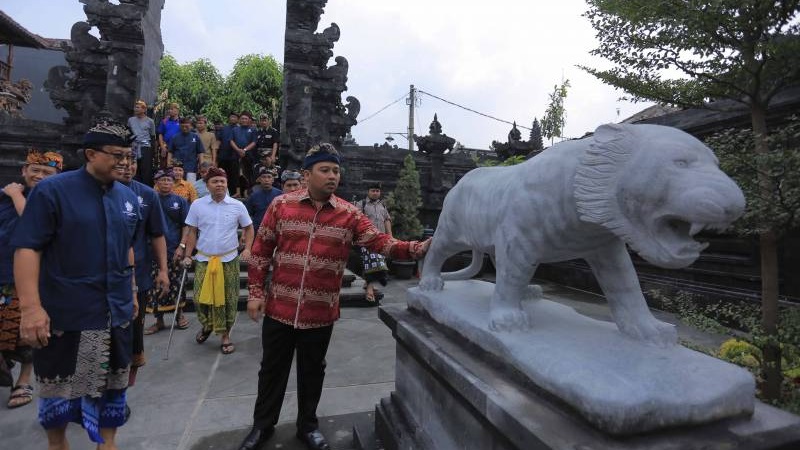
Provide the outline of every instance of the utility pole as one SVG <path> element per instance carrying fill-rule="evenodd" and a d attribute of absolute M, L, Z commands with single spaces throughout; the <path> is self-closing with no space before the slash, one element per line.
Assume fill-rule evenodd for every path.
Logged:
<path fill-rule="evenodd" d="M 408 137 L 408 147 L 409 151 L 414 151 L 414 112 L 416 100 L 416 90 L 413 84 L 410 87 L 410 91 L 409 96 L 406 101 L 407 105 L 409 105 L 409 114 Z"/>

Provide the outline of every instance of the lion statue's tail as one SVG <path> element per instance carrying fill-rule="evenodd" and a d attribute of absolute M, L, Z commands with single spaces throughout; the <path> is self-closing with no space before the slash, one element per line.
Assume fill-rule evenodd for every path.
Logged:
<path fill-rule="evenodd" d="M 442 280 L 466 280 L 470 279 L 478 274 L 482 267 L 484 253 L 473 249 L 472 252 L 472 260 L 469 266 L 460 270 L 452 272 L 444 272 L 441 274 Z"/>

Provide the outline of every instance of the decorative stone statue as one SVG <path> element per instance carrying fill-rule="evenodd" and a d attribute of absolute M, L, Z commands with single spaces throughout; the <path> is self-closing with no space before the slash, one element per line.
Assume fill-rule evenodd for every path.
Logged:
<path fill-rule="evenodd" d="M 336 57 L 332 66 L 328 66 L 328 61 L 333 55 L 333 48 L 341 34 L 339 27 L 334 23 L 320 33 L 316 32 L 327 0 L 287 0 L 286 30 L 284 52 L 284 71 L 283 104 L 281 130 L 281 166 L 291 168 L 297 167 L 310 146 L 320 142 L 331 142 L 339 149 L 351 127 L 357 123 L 356 118 L 360 110 L 360 104 L 354 96 L 347 97 L 348 104 L 342 104 L 341 95 L 347 88 L 346 84 L 349 65 L 347 59 L 342 56 Z"/>
<path fill-rule="evenodd" d="M 626 245 L 652 264 L 667 268 L 685 267 L 694 262 L 706 245 L 693 240 L 693 236 L 705 228 L 724 229 L 744 212 L 745 200 L 739 187 L 718 168 L 718 161 L 709 148 L 684 131 L 656 125 L 602 125 L 591 138 L 561 143 L 517 166 L 477 168 L 465 175 L 447 195 L 431 247 L 426 256 L 420 286 L 421 290 L 435 291 L 443 289 L 445 279 L 466 279 L 477 274 L 485 252 L 489 254 L 497 270 L 496 286 L 491 297 L 489 327 L 497 332 L 526 329 L 532 321 L 523 308 L 523 302 L 536 299 L 542 292 L 528 285 L 538 264 L 583 258 L 590 264 L 607 299 L 616 325 L 622 333 L 635 339 L 663 346 L 676 344 L 675 326 L 657 320 L 648 310 Z M 448 257 L 465 250 L 473 250 L 473 263 L 460 272 L 441 274 L 441 266 Z"/>

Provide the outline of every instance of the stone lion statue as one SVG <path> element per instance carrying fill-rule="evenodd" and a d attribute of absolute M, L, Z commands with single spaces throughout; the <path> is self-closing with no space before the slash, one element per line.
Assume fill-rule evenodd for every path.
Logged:
<path fill-rule="evenodd" d="M 470 172 L 447 194 L 431 246 L 424 261 L 420 290 L 442 290 L 446 279 L 467 279 L 478 273 L 484 254 L 489 254 L 497 270 L 496 284 L 490 306 L 489 328 L 495 331 L 528 328 L 530 322 L 520 303 L 541 296 L 541 288 L 528 285 L 539 264 L 582 258 L 589 263 L 608 301 L 616 325 L 621 332 L 633 338 L 662 346 L 673 345 L 678 338 L 673 325 L 656 320 L 647 308 L 626 244 L 651 264 L 667 268 L 680 268 L 692 264 L 707 245 L 695 241 L 693 236 L 704 229 L 724 229 L 744 212 L 745 200 L 740 188 L 719 169 L 717 159 L 710 149 L 692 136 L 678 129 L 654 125 L 614 125 L 601 125 L 590 138 L 563 142 L 516 166 L 478 168 Z M 466 250 L 474 251 L 470 267 L 457 272 L 441 273 L 442 264 L 448 257 Z"/>

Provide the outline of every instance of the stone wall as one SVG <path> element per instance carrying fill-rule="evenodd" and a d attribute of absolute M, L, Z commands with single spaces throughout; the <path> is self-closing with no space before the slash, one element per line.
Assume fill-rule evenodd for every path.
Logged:
<path fill-rule="evenodd" d="M 367 187 L 371 182 L 380 181 L 383 185 L 384 197 L 395 188 L 404 159 L 409 152 L 405 149 L 398 149 L 386 146 L 346 146 L 341 148 L 343 159 L 343 172 L 342 183 L 336 194 L 349 201 L 366 198 Z M 443 189 L 439 191 L 432 189 L 431 170 L 431 161 L 429 156 L 420 152 L 413 152 L 420 178 L 423 201 L 423 207 L 420 213 L 420 219 L 424 226 L 435 227 L 447 191 L 470 170 L 476 167 L 474 162 L 467 155 L 459 153 L 445 156 L 442 171 L 441 184 Z"/>

